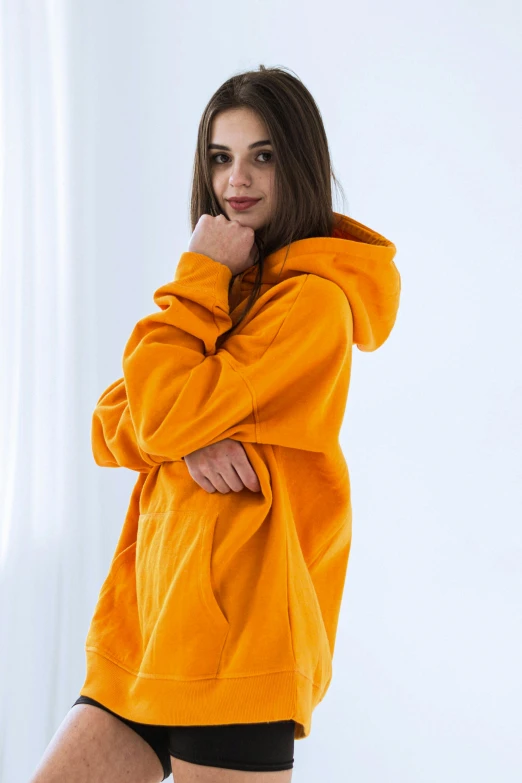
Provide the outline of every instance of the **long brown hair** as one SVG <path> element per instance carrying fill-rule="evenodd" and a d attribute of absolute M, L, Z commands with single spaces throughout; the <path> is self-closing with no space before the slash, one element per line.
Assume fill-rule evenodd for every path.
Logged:
<path fill-rule="evenodd" d="M 334 224 L 331 181 L 344 193 L 334 174 L 326 135 L 320 111 L 311 94 L 294 72 L 287 68 L 260 65 L 258 69 L 235 74 L 223 83 L 212 96 L 204 110 L 199 124 L 194 164 L 190 212 L 192 232 L 202 214 L 218 215 L 224 214 L 213 192 L 208 149 L 212 122 L 218 112 L 241 107 L 251 108 L 261 117 L 267 128 L 275 154 L 275 206 L 270 221 L 255 233 L 255 243 L 259 252 L 256 277 L 246 306 L 237 322 L 217 339 L 217 348 L 243 320 L 259 296 L 262 281 L 264 257 L 295 241 L 311 237 L 331 236 Z"/>

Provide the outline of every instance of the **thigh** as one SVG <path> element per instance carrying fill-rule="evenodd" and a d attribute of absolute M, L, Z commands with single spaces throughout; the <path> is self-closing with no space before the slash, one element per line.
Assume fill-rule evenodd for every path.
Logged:
<path fill-rule="evenodd" d="M 253 771 L 247 771 L 209 766 L 187 762 L 171 755 L 172 769 L 175 783 L 291 783 L 293 769 L 267 772 Z"/>
<path fill-rule="evenodd" d="M 260 723 L 169 727 L 169 749 L 175 783 L 189 783 L 194 780 L 202 783 L 288 783 L 292 776 L 295 724 L 293 720 Z"/>
<path fill-rule="evenodd" d="M 149 744 L 123 721 L 104 709 L 84 702 L 72 706 L 55 733 L 29 783 L 63 783 L 64 779 L 80 783 L 159 783 L 163 778 L 163 767 L 157 755 Z"/>

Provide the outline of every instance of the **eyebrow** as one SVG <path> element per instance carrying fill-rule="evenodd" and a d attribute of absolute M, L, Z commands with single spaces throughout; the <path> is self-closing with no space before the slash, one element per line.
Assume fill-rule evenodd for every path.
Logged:
<path fill-rule="evenodd" d="M 271 141 L 267 139 L 268 140 L 263 140 L 255 142 L 249 145 L 248 149 L 252 149 L 260 146 L 267 145 L 272 146 Z M 224 145 L 213 143 L 209 143 L 207 150 L 214 149 L 218 149 L 230 151 L 232 149 Z"/>

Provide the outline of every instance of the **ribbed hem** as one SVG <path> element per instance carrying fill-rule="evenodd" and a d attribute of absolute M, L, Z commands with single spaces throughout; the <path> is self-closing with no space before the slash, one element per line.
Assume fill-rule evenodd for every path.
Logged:
<path fill-rule="evenodd" d="M 86 649 L 87 676 L 79 694 L 95 699 L 122 717 L 145 724 L 168 725 L 211 725 L 288 720 L 296 721 L 294 740 L 306 738 L 310 733 L 312 711 L 321 698 L 318 687 L 298 671 L 275 672 L 235 678 L 216 678 L 192 680 L 161 679 L 129 671 L 100 651 L 91 647 Z"/>

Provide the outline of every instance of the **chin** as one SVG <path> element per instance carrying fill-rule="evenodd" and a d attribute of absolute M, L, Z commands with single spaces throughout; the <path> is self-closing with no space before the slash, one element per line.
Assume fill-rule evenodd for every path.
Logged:
<path fill-rule="evenodd" d="M 257 222 L 250 217 L 240 213 L 236 212 L 230 208 L 229 217 L 234 220 L 238 222 L 242 225 L 256 229 L 255 222 Z"/>
<path fill-rule="evenodd" d="M 226 215 L 232 220 L 238 221 L 241 225 L 250 227 L 255 231 L 261 230 L 265 223 L 265 219 L 258 216 L 248 215 L 238 212 L 236 212 L 230 207 L 225 210 Z"/>

